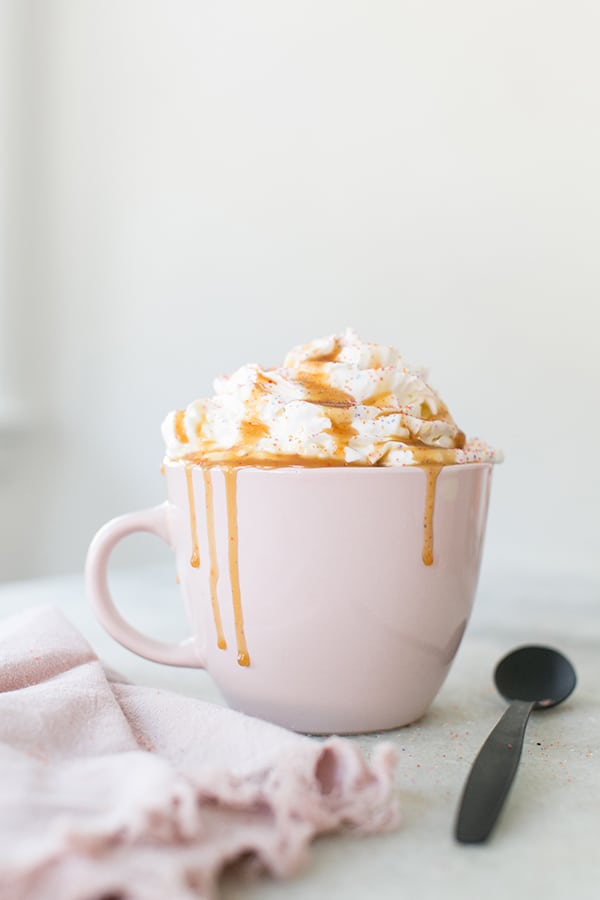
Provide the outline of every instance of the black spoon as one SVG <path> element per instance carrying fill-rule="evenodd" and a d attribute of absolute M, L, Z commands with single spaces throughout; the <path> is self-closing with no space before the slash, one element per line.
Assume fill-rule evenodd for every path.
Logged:
<path fill-rule="evenodd" d="M 456 839 L 462 843 L 477 843 L 485 841 L 494 826 L 517 770 L 528 720 L 532 709 L 546 709 L 560 703 L 572 693 L 576 684 L 576 673 L 570 662 L 558 651 L 545 646 L 530 645 L 517 648 L 498 663 L 494 675 L 497 689 L 511 704 L 488 737 L 475 760 L 464 788 L 455 829 Z"/>

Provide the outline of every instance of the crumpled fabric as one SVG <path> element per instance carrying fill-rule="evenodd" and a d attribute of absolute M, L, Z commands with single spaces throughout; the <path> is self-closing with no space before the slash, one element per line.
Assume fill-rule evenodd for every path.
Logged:
<path fill-rule="evenodd" d="M 84 638 L 56 608 L 35 608 L 0 622 L 0 899 L 9 900 L 184 900 L 218 897 L 219 876 L 227 866 L 240 861 L 284 879 L 299 871 L 314 836 L 343 828 L 368 833 L 392 830 L 399 822 L 398 800 L 393 786 L 396 752 L 390 743 L 377 744 L 368 762 L 352 741 L 334 737 L 323 741 L 303 736 L 225 708 L 162 690 L 130 684 L 104 667 Z"/>

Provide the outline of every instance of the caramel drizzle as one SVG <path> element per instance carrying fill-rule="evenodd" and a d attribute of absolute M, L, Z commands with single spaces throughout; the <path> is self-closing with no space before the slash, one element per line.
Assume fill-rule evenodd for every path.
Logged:
<path fill-rule="evenodd" d="M 246 417 L 241 421 L 240 426 L 239 444 L 242 446 L 250 446 L 255 447 L 260 439 L 269 435 L 269 427 L 265 423 L 261 421 L 259 413 L 259 405 L 261 400 L 265 394 L 271 391 L 273 383 L 271 379 L 260 372 L 257 372 L 256 381 L 246 405 L 247 411 Z"/>
<path fill-rule="evenodd" d="M 423 538 L 422 557 L 423 563 L 427 566 L 431 566 L 434 561 L 434 556 L 433 552 L 434 546 L 433 521 L 435 502 L 436 485 L 437 479 L 442 468 L 442 465 L 428 465 L 424 467 L 426 472 L 426 495 L 423 525 Z"/>
<path fill-rule="evenodd" d="M 320 363 L 334 362 L 338 360 L 339 355 L 342 348 L 341 342 L 335 338 L 333 348 L 329 352 L 313 357 L 313 361 Z"/>
<path fill-rule="evenodd" d="M 205 490 L 205 498 L 208 544 L 210 561 L 210 590 L 213 616 L 217 637 L 217 646 L 221 649 L 226 649 L 227 645 L 224 635 L 218 599 L 217 586 L 219 575 L 215 536 L 213 492 L 210 471 L 204 467 L 203 475 Z"/>
<path fill-rule="evenodd" d="M 250 660 L 245 638 L 239 577 L 238 552 L 237 492 L 236 488 L 237 472 L 236 468 L 229 468 L 224 471 L 226 492 L 228 527 L 229 535 L 229 570 L 237 645 L 237 661 L 240 666 L 249 666 Z"/>
<path fill-rule="evenodd" d="M 198 541 L 196 514 L 192 477 L 193 473 L 193 467 L 186 463 L 185 467 L 188 497 L 192 551 L 190 561 L 190 565 L 194 568 L 200 568 L 200 561 Z"/>
<path fill-rule="evenodd" d="M 181 444 L 189 443 L 189 438 L 186 431 L 184 422 L 186 410 L 180 410 L 175 413 L 174 426 L 174 432 L 177 439 Z"/>
<path fill-rule="evenodd" d="M 294 376 L 294 381 L 303 387 L 307 394 L 303 399 L 307 402 L 328 407 L 350 408 L 356 404 L 353 397 L 346 392 L 331 385 L 327 380 L 327 373 L 321 371 L 318 364 L 312 366 L 307 362 Z"/>
<path fill-rule="evenodd" d="M 269 436 L 269 427 L 260 421 L 255 419 L 243 419 L 240 425 L 240 440 L 243 445 L 255 445 L 261 438 Z"/>
<path fill-rule="evenodd" d="M 396 413 L 400 411 L 395 395 L 389 391 L 384 391 L 374 394 L 370 397 L 366 398 L 362 401 L 363 405 L 377 407 L 387 412 L 388 411 Z"/>

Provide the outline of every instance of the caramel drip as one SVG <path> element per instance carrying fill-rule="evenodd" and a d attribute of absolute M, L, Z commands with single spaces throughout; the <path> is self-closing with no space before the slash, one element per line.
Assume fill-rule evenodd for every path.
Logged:
<path fill-rule="evenodd" d="M 218 599 L 217 585 L 219 574 L 216 547 L 214 520 L 214 511 L 212 481 L 210 471 L 205 468 L 203 474 L 205 493 L 205 498 L 208 544 L 210 560 L 210 591 L 213 615 L 217 638 L 217 646 L 221 649 L 226 649 L 227 645 L 224 635 Z"/>
<path fill-rule="evenodd" d="M 189 438 L 186 431 L 184 421 L 186 410 L 180 410 L 175 413 L 174 426 L 174 432 L 177 439 L 181 444 L 189 443 Z"/>
<path fill-rule="evenodd" d="M 428 566 L 432 565 L 434 561 L 433 550 L 434 546 L 433 521 L 435 502 L 436 482 L 442 467 L 441 465 L 425 465 L 426 479 L 426 496 L 423 526 L 423 538 L 422 559 L 424 564 Z"/>
<path fill-rule="evenodd" d="M 229 537 L 229 570 L 232 595 L 234 618 L 238 652 L 237 661 L 240 666 L 248 666 L 250 662 L 244 631 L 240 586 L 239 580 L 238 547 L 237 498 L 236 484 L 237 472 L 235 468 L 224 469 Z"/>
<path fill-rule="evenodd" d="M 191 465 L 187 464 L 185 466 L 189 508 L 192 549 L 192 554 L 190 560 L 190 565 L 195 568 L 199 568 L 200 564 L 200 560 L 198 542 L 196 514 L 192 477 L 193 469 Z"/>

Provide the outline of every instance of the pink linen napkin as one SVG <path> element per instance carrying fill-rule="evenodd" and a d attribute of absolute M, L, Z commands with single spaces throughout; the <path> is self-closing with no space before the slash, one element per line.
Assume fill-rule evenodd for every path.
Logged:
<path fill-rule="evenodd" d="M 308 844 L 317 834 L 345 827 L 361 832 L 388 831 L 398 823 L 398 808 L 392 785 L 396 756 L 391 744 L 379 743 L 368 764 L 352 741 L 336 738 L 318 741 L 221 707 L 160 690 L 129 684 L 103 667 L 88 644 L 57 609 L 35 608 L 0 623 L 0 899 L 7 900 L 193 900 L 217 896 L 217 879 L 225 866 L 243 858 L 279 877 L 296 872 L 306 855 Z"/>

